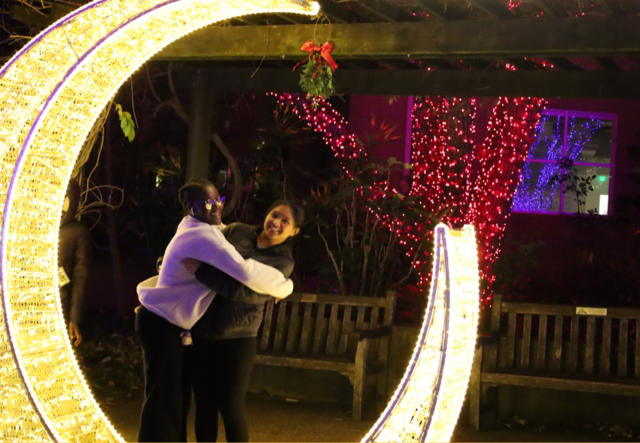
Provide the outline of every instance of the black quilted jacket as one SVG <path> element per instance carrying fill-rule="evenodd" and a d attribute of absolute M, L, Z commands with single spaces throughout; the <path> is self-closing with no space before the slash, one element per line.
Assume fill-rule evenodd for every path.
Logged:
<path fill-rule="evenodd" d="M 191 330 L 194 339 L 225 339 L 251 337 L 256 337 L 263 318 L 265 303 L 271 296 L 256 293 L 214 267 L 203 263 L 196 272 L 197 279 L 217 292 L 216 296 L 207 311 Z M 257 239 L 262 227 L 255 227 L 240 223 L 233 223 L 223 230 L 223 234 L 245 259 L 250 258 L 280 270 L 288 278 L 294 268 L 294 262 L 288 242 L 272 247 L 264 249 L 257 248 Z"/>

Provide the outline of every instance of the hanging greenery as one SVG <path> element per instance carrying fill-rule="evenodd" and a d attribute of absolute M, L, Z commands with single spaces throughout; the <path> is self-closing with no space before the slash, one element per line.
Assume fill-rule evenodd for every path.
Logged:
<path fill-rule="evenodd" d="M 135 124 L 130 113 L 123 110 L 121 105 L 115 103 L 115 107 L 119 115 L 120 122 L 121 128 L 124 134 L 131 143 L 135 139 Z"/>
<path fill-rule="evenodd" d="M 294 70 L 302 63 L 304 63 L 299 84 L 302 90 L 307 94 L 307 98 L 311 99 L 315 103 L 317 99 L 324 99 L 326 100 L 334 94 L 334 86 L 333 71 L 339 67 L 331 55 L 334 45 L 330 42 L 326 42 L 321 46 L 314 45 L 311 41 L 307 41 L 300 49 L 306 52 L 310 52 L 309 58 L 295 66 Z"/>

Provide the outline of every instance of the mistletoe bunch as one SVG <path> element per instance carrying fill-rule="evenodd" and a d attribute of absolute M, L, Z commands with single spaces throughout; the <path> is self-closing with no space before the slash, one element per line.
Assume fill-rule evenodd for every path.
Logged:
<path fill-rule="evenodd" d="M 301 48 L 303 51 L 310 52 L 309 57 L 303 62 L 304 64 L 299 84 L 302 90 L 307 94 L 307 98 L 314 100 L 320 98 L 327 99 L 334 94 L 334 86 L 333 71 L 338 67 L 331 55 L 334 46 L 328 41 L 321 46 L 316 46 L 311 41 L 307 41 Z"/>

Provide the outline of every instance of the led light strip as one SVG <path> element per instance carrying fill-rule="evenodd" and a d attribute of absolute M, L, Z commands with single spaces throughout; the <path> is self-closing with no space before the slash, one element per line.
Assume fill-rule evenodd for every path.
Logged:
<path fill-rule="evenodd" d="M 303 0 L 163 0 L 97 0 L 61 19 L 31 41 L 0 70 L 0 210 L 2 214 L 2 231 L 0 264 L 2 295 L 2 315 L 0 321 L 0 441 L 24 440 L 107 441 L 122 440 L 95 402 L 77 364 L 64 326 L 57 282 L 57 250 L 60 215 L 68 181 L 83 142 L 99 114 L 124 81 L 147 60 L 171 42 L 203 26 L 246 14 L 285 12 L 315 15 L 319 8 L 317 4 Z"/>
<path fill-rule="evenodd" d="M 457 421 L 469 380 L 477 333 L 479 285 L 477 253 L 475 233 L 473 226 L 466 226 L 461 230 L 452 230 L 442 223 L 435 228 L 434 243 L 434 262 L 430 295 L 421 331 L 412 357 L 402 380 L 387 407 L 377 422 L 365 437 L 362 442 L 381 441 L 449 441 Z"/>

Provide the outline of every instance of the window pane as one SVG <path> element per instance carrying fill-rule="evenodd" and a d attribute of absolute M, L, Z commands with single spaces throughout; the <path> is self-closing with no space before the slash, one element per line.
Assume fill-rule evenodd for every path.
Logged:
<path fill-rule="evenodd" d="M 612 138 L 613 121 L 609 120 L 605 120 L 594 118 L 578 118 L 570 117 L 569 121 L 567 139 L 567 155 L 572 159 L 578 162 L 582 162 L 606 164 L 611 164 Z"/>
<path fill-rule="evenodd" d="M 561 116 L 551 115 L 543 115 L 536 129 L 536 133 L 535 140 L 530 148 L 529 159 L 546 160 L 555 160 L 560 159 L 563 155 L 563 142 L 564 124 L 565 118 Z"/>
<path fill-rule="evenodd" d="M 550 163 L 526 162 L 521 173 L 521 181 L 517 188 L 512 205 L 512 211 L 529 212 L 559 212 L 560 208 L 560 185 L 557 183 L 551 183 L 551 177 L 559 173 L 560 169 L 556 164 Z"/>
<path fill-rule="evenodd" d="M 608 211 L 609 187 L 611 169 L 604 167 L 575 166 L 578 178 L 577 185 L 571 180 L 565 181 L 564 210 L 565 213 L 574 213 L 578 212 L 578 199 L 579 201 L 579 213 L 586 213 L 590 210 L 594 210 L 596 214 L 606 215 Z M 579 179 L 594 176 L 596 177 L 591 180 L 591 184 L 594 189 L 593 191 L 585 191 L 586 195 L 576 195 L 576 190 L 580 193 L 581 188 L 579 184 L 583 182 Z"/>

